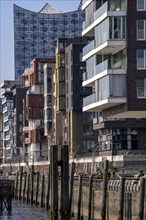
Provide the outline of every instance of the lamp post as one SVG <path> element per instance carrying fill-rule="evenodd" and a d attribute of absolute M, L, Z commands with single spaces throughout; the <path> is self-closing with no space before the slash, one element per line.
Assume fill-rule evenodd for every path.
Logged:
<path fill-rule="evenodd" d="M 80 145 L 76 145 L 76 146 L 72 148 L 72 155 L 73 163 L 76 155 L 76 154 L 78 151 L 80 147 Z M 75 150 L 73 153 L 74 148 Z"/>
<path fill-rule="evenodd" d="M 94 170 L 94 163 L 95 161 L 94 160 L 97 150 L 99 150 L 99 143 L 94 143 L 96 144 L 91 145 L 91 148 L 93 146 L 94 147 L 95 146 L 94 152 L 92 149 L 92 161 L 91 170 L 91 174 L 93 174 Z"/>

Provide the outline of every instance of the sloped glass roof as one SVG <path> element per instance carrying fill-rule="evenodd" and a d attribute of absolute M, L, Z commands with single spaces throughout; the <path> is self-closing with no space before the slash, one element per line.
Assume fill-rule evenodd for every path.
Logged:
<path fill-rule="evenodd" d="M 55 12 L 55 14 L 58 13 L 64 13 L 64 11 L 54 8 L 53 6 L 47 3 L 39 12 L 42 13 L 54 14 Z"/>

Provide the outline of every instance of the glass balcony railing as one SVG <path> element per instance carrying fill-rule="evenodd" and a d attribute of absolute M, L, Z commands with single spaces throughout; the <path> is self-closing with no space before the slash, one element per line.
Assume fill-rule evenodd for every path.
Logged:
<path fill-rule="evenodd" d="M 108 2 L 105 2 L 101 7 L 94 12 L 94 22 L 96 20 L 106 12 L 108 11 Z"/>
<path fill-rule="evenodd" d="M 108 69 L 109 67 L 109 63 L 108 65 L 109 61 L 107 60 L 104 61 L 93 68 L 84 73 L 83 74 L 83 81 L 85 81 L 89 79 L 90 79 L 96 75 L 97 75 L 102 72 Z"/>
<path fill-rule="evenodd" d="M 119 59 L 114 59 L 114 63 L 111 62 L 111 60 L 106 60 L 97 65 L 93 68 L 90 69 L 83 73 L 83 81 L 85 81 L 89 79 L 90 79 L 96 75 L 97 75 L 106 70 L 113 69 L 126 69 L 126 58 L 123 58 Z"/>
<path fill-rule="evenodd" d="M 95 48 L 95 40 L 91 41 L 88 45 L 83 48 L 83 56 L 84 56 L 89 53 L 89 52 Z"/>
<path fill-rule="evenodd" d="M 93 95 L 88 96 L 83 99 L 83 106 L 86 106 L 91 104 L 95 102 L 95 94 L 91 94 Z"/>

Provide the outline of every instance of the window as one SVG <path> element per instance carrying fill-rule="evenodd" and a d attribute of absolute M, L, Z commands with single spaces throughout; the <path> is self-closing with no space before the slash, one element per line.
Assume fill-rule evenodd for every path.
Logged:
<path fill-rule="evenodd" d="M 137 10 L 140 11 L 146 11 L 146 0 L 137 0 Z"/>
<path fill-rule="evenodd" d="M 137 69 L 146 69 L 146 49 L 140 49 L 138 50 L 137 51 Z"/>
<path fill-rule="evenodd" d="M 137 97 L 140 98 L 146 98 L 146 78 L 144 79 L 138 79 L 137 82 Z"/>
<path fill-rule="evenodd" d="M 146 40 L 146 20 L 138 20 L 137 23 L 137 39 L 140 40 Z"/>

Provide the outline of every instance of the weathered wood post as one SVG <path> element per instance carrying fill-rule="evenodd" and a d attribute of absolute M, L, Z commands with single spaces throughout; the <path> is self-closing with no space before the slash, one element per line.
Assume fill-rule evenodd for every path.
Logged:
<path fill-rule="evenodd" d="M 31 206 L 33 204 L 33 200 L 34 190 L 34 165 L 32 165 L 31 168 Z"/>
<path fill-rule="evenodd" d="M 41 202 L 40 203 L 41 207 L 44 207 L 44 186 L 45 176 L 46 175 L 42 174 L 42 178 L 41 187 Z"/>
<path fill-rule="evenodd" d="M 26 200 L 28 204 L 30 200 L 30 194 L 29 196 L 30 192 L 30 174 L 28 174 L 27 181 L 27 195 Z"/>
<path fill-rule="evenodd" d="M 15 194 L 14 198 L 17 199 L 18 197 L 18 181 L 19 175 L 17 171 L 16 177 L 15 190 Z"/>
<path fill-rule="evenodd" d="M 80 175 L 79 178 L 79 186 L 78 199 L 78 205 L 77 216 L 77 220 L 81 218 L 81 204 L 82 190 L 82 175 Z"/>
<path fill-rule="evenodd" d="M 119 201 L 119 209 L 118 216 L 118 220 L 123 220 L 124 218 L 124 205 L 125 191 L 125 177 L 121 177 L 120 182 L 120 193 L 119 198 L 120 196 Z"/>
<path fill-rule="evenodd" d="M 72 205 L 72 201 L 73 193 L 74 179 L 75 167 L 76 166 L 75 162 L 72 162 L 71 164 L 71 168 L 70 183 L 70 187 L 69 202 L 69 211 L 71 216 L 72 207 L 71 209 Z"/>
<path fill-rule="evenodd" d="M 50 146 L 50 178 L 51 182 L 50 180 L 51 192 L 51 219 L 53 220 L 57 220 L 58 218 L 58 149 L 57 145 L 52 145 L 54 146 Z"/>
<path fill-rule="evenodd" d="M 60 209 L 63 219 L 69 219 L 69 156 L 68 145 L 63 145 L 65 146 L 61 146 L 61 159 L 62 163 L 61 172 L 61 211 Z"/>
<path fill-rule="evenodd" d="M 27 178 L 27 174 L 24 175 L 24 179 L 23 192 L 23 197 L 22 195 L 23 201 L 27 198 L 25 196 L 26 190 L 26 184 Z"/>
<path fill-rule="evenodd" d="M 46 209 L 48 210 L 49 209 L 49 205 L 50 193 L 50 165 L 48 168 L 48 172 L 47 183 L 47 187 L 46 200 Z"/>
<path fill-rule="evenodd" d="M 36 194 L 35 203 L 37 207 L 38 204 L 38 197 L 39 189 L 39 185 L 40 173 L 38 171 L 36 181 Z"/>
<path fill-rule="evenodd" d="M 106 220 L 106 201 L 107 197 L 106 199 L 107 195 L 107 191 L 108 177 L 108 173 L 109 161 L 107 160 L 105 161 L 104 162 L 104 167 L 103 182 L 103 198 L 102 203 L 101 218 L 102 220 Z"/>
<path fill-rule="evenodd" d="M 145 185 L 146 179 L 143 177 L 141 177 L 140 182 L 140 193 L 139 208 L 139 220 L 143 220 L 144 218 L 144 204 L 145 200 L 144 202 L 145 198 Z"/>
<path fill-rule="evenodd" d="M 92 193 L 93 185 L 93 176 L 92 174 L 89 178 L 89 195 L 88 208 L 88 220 L 91 220 L 91 215 L 92 205 L 92 201 L 93 191 Z"/>
<path fill-rule="evenodd" d="M 21 166 L 20 169 L 20 176 L 19 189 L 19 200 L 21 200 L 22 196 L 21 197 L 22 185 L 23 171 L 23 166 Z"/>

